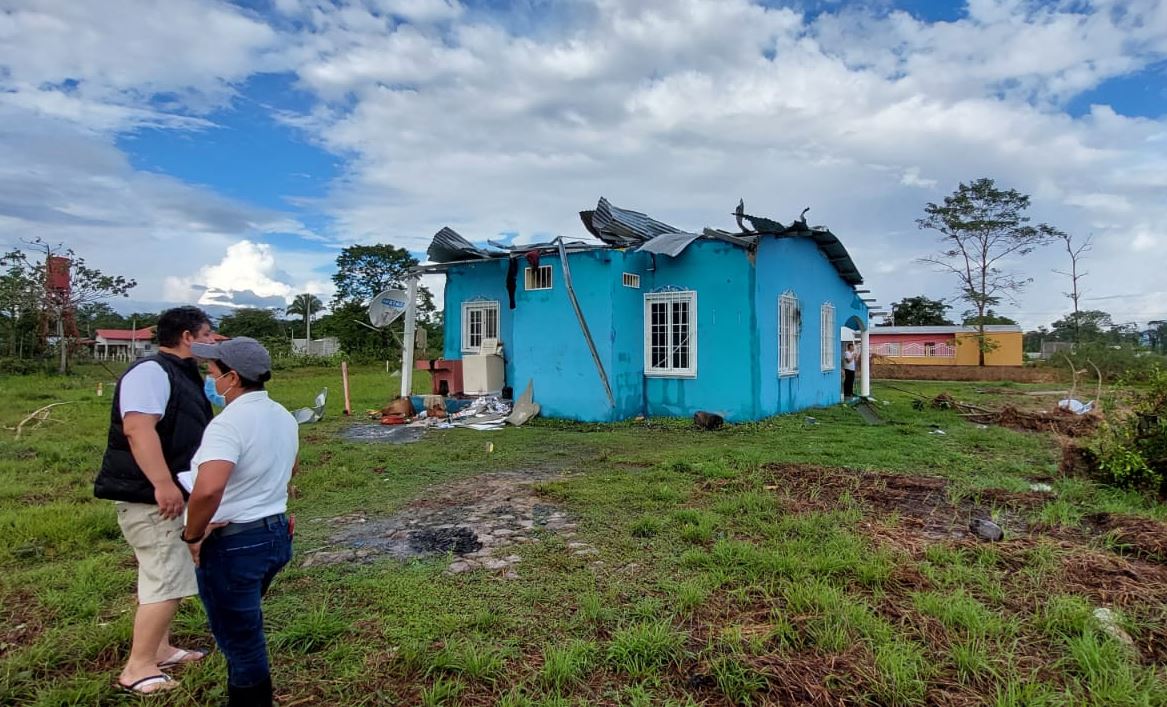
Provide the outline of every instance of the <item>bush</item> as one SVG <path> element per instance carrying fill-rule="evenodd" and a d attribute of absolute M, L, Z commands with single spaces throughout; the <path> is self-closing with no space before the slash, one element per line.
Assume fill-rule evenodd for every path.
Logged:
<path fill-rule="evenodd" d="M 1148 382 L 1153 376 L 1155 371 L 1167 367 L 1167 357 L 1147 351 L 1136 350 L 1128 347 L 1115 348 L 1105 344 L 1083 344 L 1076 347 L 1073 352 L 1059 353 L 1042 364 L 1069 372 L 1070 361 L 1075 370 L 1088 372 L 1085 377 L 1080 377 L 1080 385 L 1086 385 L 1086 381 L 1093 379 L 1095 375 L 1093 365 L 1097 367 L 1106 381 L 1113 382 L 1120 380 L 1133 383 Z"/>
<path fill-rule="evenodd" d="M 1099 468 L 1109 482 L 1122 486 L 1149 490 L 1167 495 L 1167 370 L 1155 366 L 1145 378 L 1146 385 L 1134 392 L 1129 409 L 1105 422 L 1091 447 Z"/>
<path fill-rule="evenodd" d="M 56 369 L 54 361 L 38 358 L 26 358 L 0 357 L 0 372 L 12 375 L 26 375 L 42 373 L 54 373 Z"/>

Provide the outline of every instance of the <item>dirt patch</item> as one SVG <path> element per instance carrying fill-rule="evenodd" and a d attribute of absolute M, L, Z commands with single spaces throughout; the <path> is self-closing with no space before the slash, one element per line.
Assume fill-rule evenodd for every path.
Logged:
<path fill-rule="evenodd" d="M 1009 534 L 1026 534 L 1030 528 L 1021 513 L 1050 500 L 1051 496 L 1037 492 L 1013 493 L 998 489 L 982 490 L 973 497 L 953 504 L 950 499 L 948 478 L 871 473 L 796 464 L 766 465 L 775 483 L 766 488 L 784 491 L 790 511 L 837 510 L 842 499 L 847 498 L 862 502 L 880 519 L 895 519 L 894 525 L 926 540 L 961 540 L 973 536 L 968 526 L 972 520 L 991 518 L 994 514 Z"/>
<path fill-rule="evenodd" d="M 1121 551 L 1146 559 L 1167 564 L 1167 523 L 1131 516 L 1103 513 L 1086 517 L 1086 523 L 1099 533 L 1108 534 Z"/>
<path fill-rule="evenodd" d="M 309 521 L 326 523 L 334 528 L 327 545 L 307 554 L 303 566 L 327 565 L 348 562 L 370 562 L 382 556 L 404 560 L 452 553 L 453 557 L 447 571 L 457 573 L 480 569 L 504 572 L 504 576 L 514 577 L 520 557 L 509 552 L 519 545 L 539 542 L 542 535 L 551 532 L 569 538 L 574 535 L 576 525 L 561 509 L 538 496 L 534 487 L 536 483 L 562 477 L 556 472 L 530 471 L 484 474 L 430 490 L 399 512 L 389 516 L 350 515 Z M 566 549 L 574 556 L 585 557 L 599 552 L 586 543 L 569 542 Z"/>

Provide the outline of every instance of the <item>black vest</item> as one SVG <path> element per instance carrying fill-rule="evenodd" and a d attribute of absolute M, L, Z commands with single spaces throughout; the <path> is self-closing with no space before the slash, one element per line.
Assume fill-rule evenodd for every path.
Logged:
<path fill-rule="evenodd" d="M 163 453 L 172 477 L 177 481 L 177 474 L 190 468 L 191 459 L 199 446 L 205 429 L 213 415 L 211 406 L 204 393 L 204 381 L 194 358 L 185 359 L 163 352 L 136 361 L 126 372 L 148 361 L 157 362 L 168 375 L 170 386 L 170 394 L 165 413 L 156 426 Z M 120 406 L 121 380 L 114 392 L 107 446 L 94 487 L 95 497 L 109 500 L 156 504 L 153 485 L 139 467 L 131 452 L 129 442 L 125 434 Z M 185 498 L 188 493 L 179 485 Z"/>

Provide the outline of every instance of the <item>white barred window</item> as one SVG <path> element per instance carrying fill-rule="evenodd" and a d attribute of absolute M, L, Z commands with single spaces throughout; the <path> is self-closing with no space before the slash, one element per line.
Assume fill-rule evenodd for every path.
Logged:
<path fill-rule="evenodd" d="M 835 323 L 835 309 L 832 303 L 825 303 L 821 306 L 820 315 L 821 341 L 821 370 L 830 371 L 835 369 L 835 364 L 837 345 L 837 331 Z"/>
<path fill-rule="evenodd" d="M 525 267 L 525 290 L 544 290 L 552 288 L 552 269 L 550 265 L 544 265 L 537 268 Z"/>
<path fill-rule="evenodd" d="M 476 354 L 480 352 L 483 339 L 499 339 L 499 303 L 495 301 L 471 301 L 462 303 L 462 352 Z"/>
<path fill-rule="evenodd" d="M 779 375 L 794 375 L 798 373 L 798 356 L 800 317 L 797 298 L 791 291 L 779 297 L 779 330 L 778 334 L 779 364 Z"/>
<path fill-rule="evenodd" d="M 688 377 L 696 377 L 696 293 L 692 291 L 680 291 L 646 294 L 644 314 L 645 330 L 645 375 Z"/>

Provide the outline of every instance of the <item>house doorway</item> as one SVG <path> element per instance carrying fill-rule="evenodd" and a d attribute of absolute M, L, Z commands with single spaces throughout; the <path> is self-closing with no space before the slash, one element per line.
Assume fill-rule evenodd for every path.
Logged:
<path fill-rule="evenodd" d="M 860 355 L 856 364 L 857 390 L 858 396 L 865 399 L 870 397 L 870 357 L 869 332 L 865 321 L 856 316 L 851 316 L 844 324 L 840 331 L 840 361 L 844 361 L 843 354 L 848 343 L 854 344 L 855 350 Z M 842 388 L 843 384 L 841 374 L 840 379 L 840 393 L 841 399 L 843 394 Z"/>

